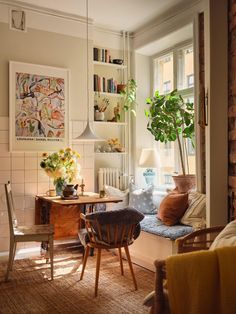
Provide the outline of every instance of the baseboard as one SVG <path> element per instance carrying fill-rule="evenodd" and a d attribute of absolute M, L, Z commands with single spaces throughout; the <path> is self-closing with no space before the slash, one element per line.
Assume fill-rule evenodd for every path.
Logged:
<path fill-rule="evenodd" d="M 27 248 L 16 250 L 16 254 L 15 259 L 19 259 L 28 258 L 35 256 L 40 256 L 40 250 L 38 246 L 36 247 Z M 9 254 L 8 250 L 0 253 L 0 259 L 1 261 L 6 260 L 8 260 Z"/>
<path fill-rule="evenodd" d="M 144 260 L 141 256 L 141 258 L 137 256 L 132 256 L 131 254 L 131 258 L 132 262 L 133 263 L 144 268 L 153 272 L 155 272 L 155 268 L 152 260 L 149 261 L 146 257 Z"/>

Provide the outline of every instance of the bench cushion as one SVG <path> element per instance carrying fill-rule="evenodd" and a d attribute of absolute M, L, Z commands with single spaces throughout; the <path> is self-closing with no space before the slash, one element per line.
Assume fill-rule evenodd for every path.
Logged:
<path fill-rule="evenodd" d="M 185 235 L 190 233 L 194 231 L 194 230 L 191 226 L 181 225 L 182 224 L 171 226 L 167 226 L 162 223 L 155 215 L 145 215 L 145 217 L 141 222 L 141 230 L 150 233 L 173 240 L 174 240 Z"/>

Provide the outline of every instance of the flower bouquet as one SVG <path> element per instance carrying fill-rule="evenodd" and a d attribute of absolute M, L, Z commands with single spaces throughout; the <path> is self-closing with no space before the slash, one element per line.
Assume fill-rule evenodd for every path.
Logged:
<path fill-rule="evenodd" d="M 70 148 L 65 148 L 67 149 L 62 149 L 57 152 L 51 154 L 43 153 L 43 159 L 40 164 L 41 168 L 43 168 L 48 176 L 53 179 L 53 183 L 54 183 L 57 195 L 61 195 L 64 187 L 69 183 L 75 180 L 79 179 L 80 170 L 80 166 L 78 162 L 80 155 L 74 150 Z"/>

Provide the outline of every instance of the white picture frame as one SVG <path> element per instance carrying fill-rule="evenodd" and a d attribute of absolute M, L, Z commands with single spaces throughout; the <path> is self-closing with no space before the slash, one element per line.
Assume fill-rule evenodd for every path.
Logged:
<path fill-rule="evenodd" d="M 68 146 L 69 140 L 69 70 L 64 68 L 59 68 L 48 66 L 10 61 L 9 64 L 9 149 L 11 152 L 38 151 L 53 151 Z"/>
<path fill-rule="evenodd" d="M 16 8 L 10 8 L 9 11 L 9 25 L 11 30 L 20 31 L 26 32 L 27 31 L 26 20 L 26 12 L 20 9 Z"/>

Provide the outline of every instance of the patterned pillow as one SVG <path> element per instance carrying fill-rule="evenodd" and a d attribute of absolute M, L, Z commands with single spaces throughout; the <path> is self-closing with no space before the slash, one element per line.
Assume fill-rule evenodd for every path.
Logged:
<path fill-rule="evenodd" d="M 112 210 L 124 209 L 124 208 L 128 207 L 129 199 L 128 201 L 129 194 L 128 190 L 124 191 L 121 190 L 117 188 L 111 186 L 105 185 L 104 189 L 106 194 L 109 196 L 118 197 L 123 199 L 123 201 L 118 203 L 107 203 L 106 205 L 106 209 L 107 211 Z"/>
<path fill-rule="evenodd" d="M 189 193 L 189 204 L 188 208 L 183 216 L 180 221 L 183 224 L 187 225 L 191 225 L 195 230 L 204 228 L 206 225 L 206 195 L 198 192 L 191 192 L 193 193 Z"/>
<path fill-rule="evenodd" d="M 130 184 L 130 189 L 129 187 L 130 192 L 129 201 L 129 206 L 134 208 L 138 210 L 144 214 L 156 214 L 156 208 L 154 204 L 153 203 L 153 186 L 151 185 L 149 186 L 145 189 L 137 189 L 137 188 L 134 184 Z"/>

